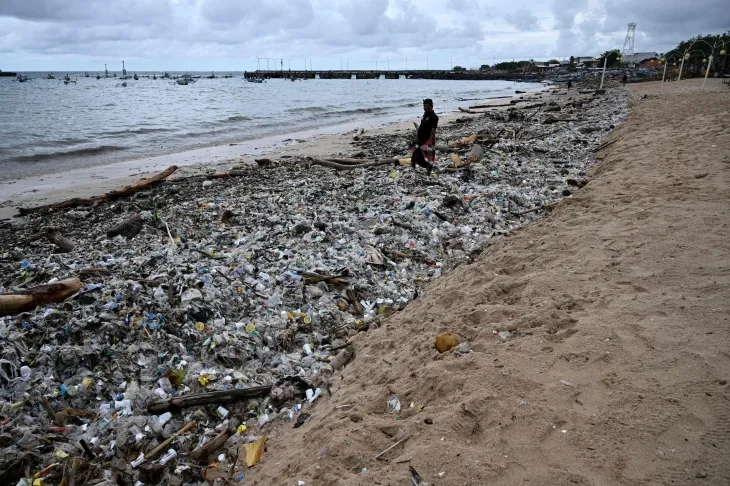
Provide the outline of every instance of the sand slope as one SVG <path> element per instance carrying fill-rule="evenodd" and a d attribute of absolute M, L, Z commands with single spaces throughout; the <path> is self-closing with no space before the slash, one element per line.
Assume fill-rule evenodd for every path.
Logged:
<path fill-rule="evenodd" d="M 356 337 L 357 357 L 334 381 L 333 396 L 316 402 L 310 421 L 297 430 L 289 423 L 272 430 L 262 462 L 248 472 L 243 484 L 291 485 L 302 479 L 308 485 L 409 485 L 411 464 L 431 485 L 560 484 L 730 484 L 730 282 L 730 122 L 730 90 L 711 79 L 704 93 L 693 80 L 678 88 L 657 83 L 631 86 L 632 112 L 628 121 L 611 136 L 619 141 L 601 152 L 590 183 L 545 220 L 531 225 L 491 247 L 475 264 L 457 269 L 379 329 Z M 433 348 L 434 336 L 449 329 L 472 343 L 470 354 L 438 353 Z M 401 430 L 412 437 L 378 462 L 373 457 L 396 441 Z M 406 408 L 398 417 L 387 413 L 385 401 L 396 395 Z M 502 343 L 493 331 L 512 330 L 515 338 Z"/>

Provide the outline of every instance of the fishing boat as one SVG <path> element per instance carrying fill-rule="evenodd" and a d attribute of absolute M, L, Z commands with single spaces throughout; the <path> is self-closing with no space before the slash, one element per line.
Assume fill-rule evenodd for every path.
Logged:
<path fill-rule="evenodd" d="M 96 76 L 97 81 L 98 80 L 102 78 L 101 77 L 98 73 Z"/>
<path fill-rule="evenodd" d="M 134 80 L 138 80 L 139 78 L 136 72 L 135 71 L 133 78 Z"/>
<path fill-rule="evenodd" d="M 207 79 L 216 79 L 216 77 L 214 73 L 212 72 L 210 76 L 207 76 Z"/>
<path fill-rule="evenodd" d="M 65 85 L 72 84 L 70 83 L 76 84 L 77 82 L 76 80 L 64 79 L 63 82 Z"/>
<path fill-rule="evenodd" d="M 251 83 L 263 83 L 264 81 L 264 79 L 263 78 L 255 77 L 249 77 L 245 79 Z"/>
<path fill-rule="evenodd" d="M 19 82 L 25 82 L 29 80 L 30 79 L 26 76 L 22 74 L 17 74 L 16 81 Z"/>
<path fill-rule="evenodd" d="M 57 78 L 52 74 L 54 73 L 48 73 L 45 79 L 52 80 Z"/>
<path fill-rule="evenodd" d="M 105 66 L 104 77 L 107 78 L 109 77 L 108 69 L 107 68 L 107 64 L 105 64 Z"/>
<path fill-rule="evenodd" d="M 188 73 L 189 74 L 184 74 L 177 79 L 176 81 L 178 85 L 187 85 L 193 83 L 195 83 L 195 78 Z"/>
<path fill-rule="evenodd" d="M 89 73 L 87 72 L 85 72 L 85 77 L 88 77 L 86 78 L 90 77 Z"/>
<path fill-rule="evenodd" d="M 64 77 L 63 79 L 66 84 L 71 81 L 71 79 L 68 74 L 68 72 Z"/>
<path fill-rule="evenodd" d="M 125 63 L 123 60 L 122 63 L 123 67 L 122 74 L 119 79 L 125 80 L 130 78 L 127 76 L 127 72 L 125 67 Z"/>

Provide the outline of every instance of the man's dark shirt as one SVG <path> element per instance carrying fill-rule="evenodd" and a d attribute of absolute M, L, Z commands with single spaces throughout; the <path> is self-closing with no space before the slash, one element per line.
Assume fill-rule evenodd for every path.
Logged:
<path fill-rule="evenodd" d="M 439 118 L 434 111 L 429 112 L 431 113 L 424 113 L 417 133 L 418 143 L 422 144 L 429 140 L 431 136 L 432 129 L 437 128 Z"/>

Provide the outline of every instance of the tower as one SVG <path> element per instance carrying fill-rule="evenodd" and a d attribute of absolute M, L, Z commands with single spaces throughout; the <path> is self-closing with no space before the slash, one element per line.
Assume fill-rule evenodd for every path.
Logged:
<path fill-rule="evenodd" d="M 628 61 L 627 57 L 634 56 L 634 49 L 635 33 L 636 23 L 628 23 L 628 28 L 622 52 L 622 56 L 625 61 Z"/>

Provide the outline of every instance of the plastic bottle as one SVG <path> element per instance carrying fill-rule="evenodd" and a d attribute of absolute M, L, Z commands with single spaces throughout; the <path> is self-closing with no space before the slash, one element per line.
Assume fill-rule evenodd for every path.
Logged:
<path fill-rule="evenodd" d="M 169 449 L 167 453 L 161 458 L 159 462 L 161 465 L 165 465 L 165 464 L 173 459 L 177 456 L 177 452 L 173 449 Z"/>

